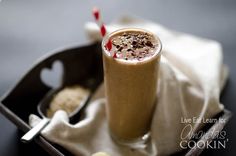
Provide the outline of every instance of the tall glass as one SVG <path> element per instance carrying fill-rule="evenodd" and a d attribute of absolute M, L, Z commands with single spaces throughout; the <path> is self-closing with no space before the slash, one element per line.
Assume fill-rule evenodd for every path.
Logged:
<path fill-rule="evenodd" d="M 106 106 L 108 121 L 109 128 L 112 138 L 121 143 L 129 144 L 135 143 L 141 140 L 149 133 L 150 125 L 152 118 L 156 102 L 156 98 L 157 84 L 159 69 L 159 64 L 161 56 L 161 43 L 158 37 L 152 33 L 148 31 L 141 29 L 136 29 L 131 28 L 127 29 L 121 29 L 112 33 L 104 38 L 102 42 L 103 59 L 104 73 L 105 93 L 107 101 Z M 110 53 L 105 47 L 108 40 L 114 36 L 124 33 L 125 32 L 129 32 L 146 33 L 154 37 L 157 44 L 158 45 L 155 49 L 155 53 L 150 57 L 144 59 L 140 61 L 129 61 L 129 60 L 113 58 Z"/>

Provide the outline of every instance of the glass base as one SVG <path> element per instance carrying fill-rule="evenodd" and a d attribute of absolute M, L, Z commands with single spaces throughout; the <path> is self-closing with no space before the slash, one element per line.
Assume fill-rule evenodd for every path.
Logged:
<path fill-rule="evenodd" d="M 125 140 L 127 139 L 121 139 L 116 137 L 111 133 L 110 133 L 112 138 L 117 144 L 130 147 L 133 148 L 146 148 L 148 140 L 150 139 L 150 134 L 149 132 L 147 133 L 141 137 L 133 139 Z"/>

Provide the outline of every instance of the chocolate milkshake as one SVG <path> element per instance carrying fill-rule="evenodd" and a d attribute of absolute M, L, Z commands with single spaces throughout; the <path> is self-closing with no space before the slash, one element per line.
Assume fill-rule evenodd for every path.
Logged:
<path fill-rule="evenodd" d="M 104 75 L 105 91 L 107 102 L 106 107 L 107 111 L 108 123 L 112 137 L 119 142 L 130 143 L 137 141 L 149 132 L 150 125 L 156 101 L 157 82 L 159 69 L 159 63 L 161 55 L 161 42 L 154 34 L 142 29 L 122 29 L 117 31 L 116 31 L 105 37 L 102 43 L 103 55 Z M 106 43 L 110 39 L 113 48 L 109 51 L 107 50 Z M 112 55 L 114 51 L 116 55 Z"/>

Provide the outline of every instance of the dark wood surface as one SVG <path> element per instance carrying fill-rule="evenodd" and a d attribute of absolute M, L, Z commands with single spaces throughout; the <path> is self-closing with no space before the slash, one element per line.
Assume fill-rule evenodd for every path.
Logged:
<path fill-rule="evenodd" d="M 94 5 L 99 6 L 102 10 L 104 20 L 108 23 L 113 19 L 125 13 L 130 14 L 158 22 L 172 29 L 194 34 L 203 37 L 214 39 L 222 43 L 224 54 L 224 62 L 230 67 L 230 75 L 228 83 L 222 95 L 221 101 L 227 109 L 236 112 L 236 108 L 235 104 L 236 98 L 235 94 L 236 90 L 236 72 L 235 67 L 236 51 L 236 22 L 235 18 L 236 12 L 236 1 L 232 0 L 179 0 L 175 1 L 171 0 L 153 0 L 147 1 L 135 0 L 127 1 L 123 0 L 117 1 L 106 1 L 102 0 L 88 1 L 77 1 L 57 0 L 49 1 L 23 0 L 19 1 L 15 0 L 3 0 L 0 4 L 0 74 L 0 94 L 5 93 L 9 88 L 14 86 L 18 80 L 32 65 L 38 57 L 53 49 L 67 45 L 76 44 L 82 45 L 88 42 L 83 28 L 85 22 L 93 20 L 90 10 Z M 9 121 L 0 114 L 0 156 L 35 155 L 48 155 L 34 144 L 26 145 L 19 142 L 19 134 L 17 128 Z M 214 150 L 207 150 L 202 155 L 234 155 L 236 143 L 236 123 L 233 117 L 225 128 L 229 142 L 226 149 Z"/>

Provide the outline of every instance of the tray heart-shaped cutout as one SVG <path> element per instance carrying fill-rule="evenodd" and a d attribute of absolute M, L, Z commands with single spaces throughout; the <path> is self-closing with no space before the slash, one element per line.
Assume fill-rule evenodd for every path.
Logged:
<path fill-rule="evenodd" d="M 44 68 L 41 72 L 40 76 L 43 83 L 48 86 L 55 89 L 56 88 L 57 88 L 61 87 L 62 83 L 62 78 L 64 71 L 63 65 L 61 61 L 57 60 L 55 61 L 54 61 L 50 68 Z"/>

